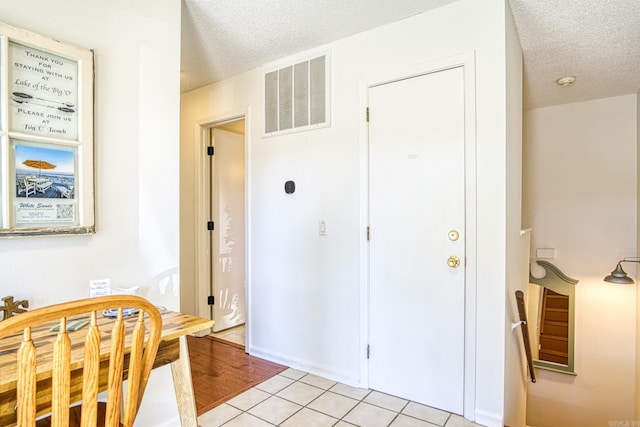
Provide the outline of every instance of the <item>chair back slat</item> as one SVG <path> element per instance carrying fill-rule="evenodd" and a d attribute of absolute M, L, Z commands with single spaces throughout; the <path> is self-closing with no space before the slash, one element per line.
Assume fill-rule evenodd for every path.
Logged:
<path fill-rule="evenodd" d="M 19 427 L 34 426 L 37 417 L 50 413 L 50 425 L 66 427 L 80 418 L 78 425 L 89 427 L 102 424 L 100 419 L 104 415 L 105 426 L 132 426 L 138 411 L 158 349 L 162 326 L 162 318 L 157 308 L 143 298 L 129 295 L 115 295 L 80 300 L 41 308 L 29 311 L 0 322 L 0 339 L 22 333 L 23 340 L 16 355 L 17 376 L 16 381 L 17 398 L 16 419 Z M 82 412 L 68 408 L 78 402 L 79 394 L 71 401 L 70 395 L 78 394 L 78 386 L 74 385 L 72 390 L 71 371 L 78 372 L 82 368 Z M 40 381 L 48 382 L 49 374 L 51 383 L 51 407 L 46 406 L 49 396 L 38 395 Z M 97 317 L 106 309 L 110 313 L 117 308 L 117 319 L 104 322 L 113 325 L 107 329 Z M 107 403 L 105 410 L 96 403 L 98 392 L 106 389 Z M 139 309 L 137 318 L 125 319 L 122 308 Z M 74 325 L 90 317 L 90 325 L 75 332 Z M 49 331 L 54 321 L 59 323 L 57 334 Z M 123 397 L 123 379 L 128 379 L 127 394 Z M 104 335 L 110 335 L 110 346 L 104 342 Z M 129 363 L 125 374 L 124 363 L 128 356 Z M 77 346 L 84 346 L 83 352 L 75 350 Z"/>
<path fill-rule="evenodd" d="M 54 342 L 53 359 L 52 398 L 52 427 L 65 427 L 69 425 L 69 409 L 70 403 L 69 399 L 70 383 L 70 368 L 71 344 L 69 336 L 66 329 L 66 318 L 60 319 L 59 331 Z"/>
<path fill-rule="evenodd" d="M 89 328 L 84 344 L 83 388 L 82 393 L 83 402 L 81 412 L 81 427 L 90 427 L 95 426 L 97 422 L 98 406 L 97 401 L 99 390 L 100 347 L 101 340 L 100 337 L 100 332 L 97 325 L 97 314 L 92 310 Z"/>
<path fill-rule="evenodd" d="M 131 345 L 129 364 L 129 384 L 127 390 L 126 403 L 125 405 L 126 411 L 123 415 L 123 424 L 128 425 L 132 424 L 136 416 L 138 406 L 140 387 L 144 388 L 141 379 L 149 376 L 147 372 L 145 377 L 143 362 L 145 327 L 142 313 L 139 313 L 137 322 L 134 327 Z"/>
<path fill-rule="evenodd" d="M 122 399 L 122 377 L 124 369 L 124 348 L 125 332 L 124 323 L 122 319 L 122 308 L 119 308 L 113 327 L 111 334 L 110 369 L 109 371 L 107 392 L 109 397 L 107 403 L 105 427 L 118 426 L 120 418 L 120 411 Z"/>
<path fill-rule="evenodd" d="M 17 420 L 19 426 L 34 426 L 36 418 L 36 349 L 31 337 L 31 327 L 24 328 L 24 336 L 20 348 L 17 353 L 17 380 L 18 384 L 17 393 Z"/>

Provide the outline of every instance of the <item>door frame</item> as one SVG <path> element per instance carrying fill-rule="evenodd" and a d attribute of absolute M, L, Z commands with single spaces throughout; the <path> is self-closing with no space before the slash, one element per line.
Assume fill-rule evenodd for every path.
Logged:
<path fill-rule="evenodd" d="M 476 310 L 477 266 L 476 241 L 477 237 L 476 214 L 476 168 L 475 87 L 475 51 L 466 53 L 383 73 L 361 81 L 359 91 L 359 106 L 362 113 L 360 123 L 360 255 L 360 383 L 360 387 L 369 388 L 369 364 L 367 356 L 367 349 L 369 341 L 369 317 L 370 313 L 369 296 L 369 244 L 367 238 L 367 228 L 369 224 L 369 136 L 366 112 L 368 105 L 368 92 L 371 87 L 458 67 L 462 67 L 464 72 L 465 148 L 465 218 L 466 242 L 465 284 L 464 361 L 464 386 L 463 405 L 465 418 L 475 421 L 476 349 Z"/>
<path fill-rule="evenodd" d="M 250 341 L 250 302 L 251 265 L 250 258 L 251 251 L 250 242 L 250 204 L 249 183 L 250 179 L 249 156 L 249 142 L 250 138 L 249 111 L 234 111 L 199 121 L 195 125 L 196 142 L 195 159 L 196 168 L 195 175 L 195 203 L 196 211 L 194 227 L 195 261 L 195 300 L 196 315 L 208 319 L 213 319 L 211 307 L 207 303 L 207 298 L 211 293 L 210 287 L 211 279 L 210 265 L 211 259 L 209 240 L 209 232 L 205 226 L 210 219 L 210 202 L 209 198 L 210 182 L 207 169 L 209 158 L 205 153 L 210 142 L 210 129 L 233 121 L 245 120 L 244 148 L 245 152 L 244 160 L 245 168 L 245 325 L 245 349 Z"/>

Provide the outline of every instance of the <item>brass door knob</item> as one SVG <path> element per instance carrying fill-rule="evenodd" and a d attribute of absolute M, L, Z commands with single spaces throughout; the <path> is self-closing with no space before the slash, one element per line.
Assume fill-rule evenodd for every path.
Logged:
<path fill-rule="evenodd" d="M 448 266 L 452 268 L 457 268 L 460 264 L 460 259 L 456 256 L 453 255 L 449 257 L 447 261 Z"/>

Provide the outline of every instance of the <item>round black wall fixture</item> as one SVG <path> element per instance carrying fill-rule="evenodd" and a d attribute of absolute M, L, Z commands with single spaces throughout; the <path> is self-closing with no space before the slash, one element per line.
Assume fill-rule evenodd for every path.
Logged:
<path fill-rule="evenodd" d="M 290 194 L 294 193 L 295 189 L 295 185 L 294 181 L 286 181 L 284 186 L 285 192 L 285 193 Z"/>

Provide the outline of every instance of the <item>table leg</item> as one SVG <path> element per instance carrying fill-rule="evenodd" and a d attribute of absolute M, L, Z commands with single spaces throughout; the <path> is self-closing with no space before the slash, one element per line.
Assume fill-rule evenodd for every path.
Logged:
<path fill-rule="evenodd" d="M 171 367 L 175 392 L 177 400 L 179 414 L 182 427 L 198 427 L 197 417 L 197 413 L 194 394 L 186 336 L 179 337 L 180 353 L 179 359 L 171 363 Z"/>

